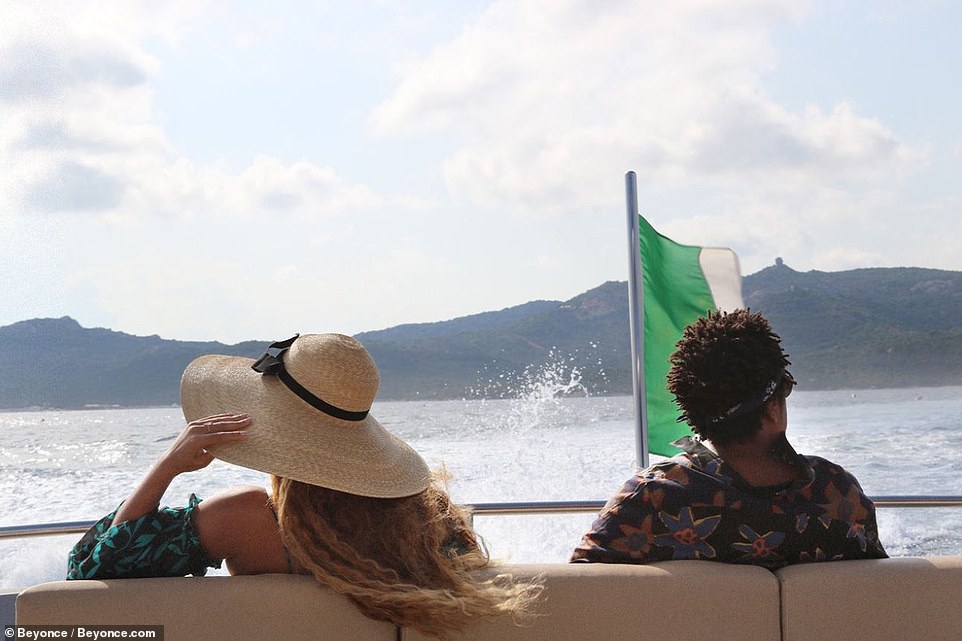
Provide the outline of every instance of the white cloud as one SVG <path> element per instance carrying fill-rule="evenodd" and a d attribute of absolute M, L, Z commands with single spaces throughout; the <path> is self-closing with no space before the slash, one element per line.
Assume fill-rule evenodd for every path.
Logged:
<path fill-rule="evenodd" d="M 23 268 L 32 252 L 11 244 L 36 241 L 35 255 L 60 261 L 43 291 L 17 287 L 45 311 L 63 296 L 61 309 L 93 324 L 180 337 L 271 337 L 279 320 L 305 327 L 360 330 L 407 321 L 434 320 L 544 297 L 560 299 L 625 274 L 622 174 L 637 170 L 643 210 L 660 231 L 685 243 L 734 246 L 747 274 L 782 256 L 791 267 L 828 269 L 851 264 L 958 264 L 955 188 L 928 189 L 955 169 L 958 145 L 907 141 L 905 130 L 850 96 L 818 93 L 802 82 L 790 106 L 779 101 L 779 40 L 786 28 L 803 41 L 825 35 L 806 32 L 808 3 L 785 0 L 681 0 L 674 2 L 518 0 L 453 8 L 393 6 L 370 21 L 371 5 L 271 5 L 200 2 L 13 2 L 4 0 L 0 25 L 0 228 L 0 255 L 17 257 L 2 276 L 38 278 L 40 267 Z M 276 316 L 250 303 L 264 294 L 275 299 Z M 5 311 L 10 321 L 31 315 L 26 305 Z M 192 102 L 209 78 L 211 103 Z M 389 68 L 397 72 L 393 91 L 385 85 Z"/>
<path fill-rule="evenodd" d="M 267 152 L 243 163 L 227 158 L 202 164 L 185 155 L 169 140 L 152 91 L 161 64 L 145 51 L 144 42 L 155 37 L 175 45 L 200 15 L 193 3 L 78 3 L 16 4 L 0 26 L 0 36 L 15 44 L 0 49 L 0 98 L 5 116 L 0 122 L 0 195 L 2 227 L 19 232 L 0 238 L 0 253 L 12 255 L 6 245 L 24 236 L 26 254 L 57 257 L 60 282 L 50 284 L 63 308 L 92 324 L 178 337 L 246 339 L 256 327 L 270 338 L 274 326 L 297 321 L 298 327 L 325 328 L 325 320 L 358 330 L 356 316 L 367 311 L 388 326 L 387 315 L 417 304 L 409 291 L 396 286 L 397 279 L 425 280 L 441 270 L 415 248 L 394 255 L 371 250 L 375 230 L 390 214 L 413 218 L 434 203 L 422 197 L 384 196 L 368 185 L 347 179 L 333 167 L 306 160 L 283 161 Z M 365 271 L 378 284 L 370 290 L 391 304 L 373 310 L 370 295 L 349 307 L 340 302 L 357 295 L 358 271 Z M 21 301 L 28 308 L 51 308 L 47 289 Z M 57 243 L 41 252 L 37 246 L 50 240 Z M 47 236 L 30 236 L 30 229 L 42 229 Z M 17 277 L 14 264 L 3 275 Z"/>
<path fill-rule="evenodd" d="M 422 59 L 402 66 L 397 90 L 372 113 L 372 124 L 380 134 L 412 135 L 437 130 L 461 143 L 444 163 L 444 175 L 451 194 L 485 207 L 495 207 L 528 216 L 566 215 L 616 205 L 621 194 L 598 189 L 628 169 L 637 170 L 643 189 L 707 189 L 723 201 L 727 194 L 770 192 L 773 182 L 790 192 L 816 192 L 843 183 L 859 189 L 890 181 L 924 161 L 926 152 L 908 147 L 877 119 L 859 114 L 853 105 L 842 101 L 825 114 L 813 105 L 797 114 L 776 103 L 764 90 L 764 75 L 777 65 L 770 33 L 777 24 L 804 17 L 797 3 L 776 1 L 644 3 L 546 2 L 495 2 L 478 21 Z"/>
<path fill-rule="evenodd" d="M 284 163 L 265 154 L 243 168 L 224 163 L 201 166 L 181 154 L 167 138 L 155 106 L 149 80 L 158 70 L 158 63 L 142 48 L 144 39 L 160 37 L 175 43 L 199 16 L 204 4 L 104 3 L 38 3 L 32 10 L 18 3 L 0 31 L 12 40 L 0 53 L 0 102 L 4 103 L 5 117 L 0 124 L 0 158 L 9 169 L 0 178 L 0 201 L 10 205 L 5 215 L 96 213 L 116 222 L 146 216 L 251 216 L 284 213 L 328 217 L 383 206 L 387 201 L 366 185 L 348 183 L 332 168 L 305 161 Z"/>

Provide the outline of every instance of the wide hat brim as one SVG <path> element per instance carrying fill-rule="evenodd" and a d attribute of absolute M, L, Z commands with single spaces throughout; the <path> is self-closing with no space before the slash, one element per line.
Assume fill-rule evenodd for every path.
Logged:
<path fill-rule="evenodd" d="M 188 365 L 181 380 L 181 402 L 184 415 L 188 422 L 220 413 L 246 413 L 252 418 L 248 439 L 211 448 L 209 452 L 219 459 L 241 466 L 310 484 L 358 495 L 380 498 L 394 498 L 414 495 L 426 489 L 430 482 L 430 470 L 419 454 L 402 440 L 389 432 L 371 414 L 359 421 L 342 420 L 320 411 L 293 393 L 276 376 L 260 374 L 252 369 L 253 359 L 220 355 L 201 356 Z"/>

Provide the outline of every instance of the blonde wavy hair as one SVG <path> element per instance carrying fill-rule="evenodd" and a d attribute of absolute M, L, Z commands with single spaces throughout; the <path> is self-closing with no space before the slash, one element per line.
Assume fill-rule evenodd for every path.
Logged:
<path fill-rule="evenodd" d="M 515 582 L 508 574 L 485 580 L 472 573 L 489 566 L 488 553 L 469 525 L 466 510 L 452 504 L 438 477 L 426 490 L 414 496 L 392 499 L 364 497 L 272 476 L 272 499 L 277 513 L 282 540 L 292 558 L 313 575 L 317 581 L 345 595 L 367 616 L 419 631 L 439 639 L 481 617 L 509 614 L 519 623 L 527 617 L 543 586 L 536 580 Z"/>

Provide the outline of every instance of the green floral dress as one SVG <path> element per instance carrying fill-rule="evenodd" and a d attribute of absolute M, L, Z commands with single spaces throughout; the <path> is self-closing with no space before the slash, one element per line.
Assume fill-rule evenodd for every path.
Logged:
<path fill-rule="evenodd" d="M 193 526 L 192 514 L 201 500 L 191 493 L 188 505 L 182 508 L 164 507 L 133 520 L 111 526 L 116 509 L 93 525 L 69 553 L 67 579 L 101 579 L 205 575 L 208 567 L 220 569 L 222 560 L 210 557 L 199 541 Z"/>

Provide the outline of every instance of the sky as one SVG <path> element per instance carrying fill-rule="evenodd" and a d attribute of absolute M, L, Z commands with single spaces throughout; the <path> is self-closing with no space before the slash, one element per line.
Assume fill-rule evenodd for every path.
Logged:
<path fill-rule="evenodd" d="M 627 280 L 625 172 L 636 171 L 641 212 L 660 232 L 684 244 L 733 247 L 746 276 L 774 263 L 776 256 L 798 271 L 907 266 L 962 270 L 962 87 L 957 66 L 962 57 L 962 3 L 952 1 L 748 0 L 534 0 L 170 1 L 74 2 L 0 0 L 0 326 L 31 318 L 71 316 L 83 325 L 180 340 L 276 340 L 300 332 L 359 332 L 496 310 L 538 299 L 565 300 L 610 280 Z"/>

